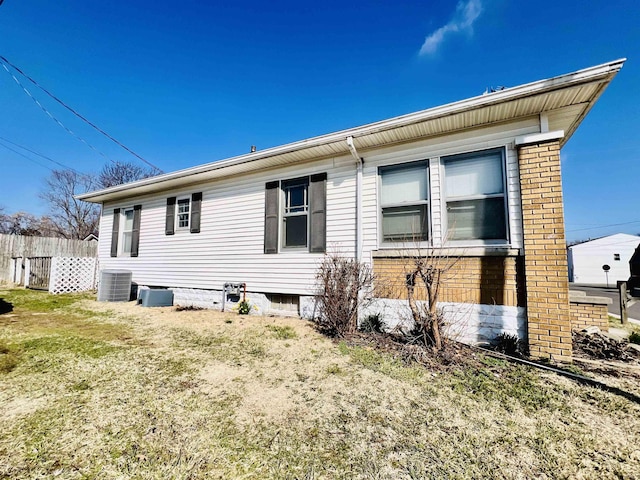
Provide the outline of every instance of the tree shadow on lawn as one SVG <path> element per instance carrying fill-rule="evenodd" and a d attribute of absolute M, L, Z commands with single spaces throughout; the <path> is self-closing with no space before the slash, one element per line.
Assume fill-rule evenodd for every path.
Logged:
<path fill-rule="evenodd" d="M 5 301 L 4 299 L 0 298 L 0 315 L 3 314 L 9 313 L 9 312 L 13 311 L 13 304 Z"/>

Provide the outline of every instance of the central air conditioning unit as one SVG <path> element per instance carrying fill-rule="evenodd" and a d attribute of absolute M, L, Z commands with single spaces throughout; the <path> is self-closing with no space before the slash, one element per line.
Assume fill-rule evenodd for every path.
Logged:
<path fill-rule="evenodd" d="M 98 288 L 98 301 L 113 302 L 126 302 L 130 300 L 131 292 L 132 272 L 127 270 L 102 270 L 100 273 Z"/>

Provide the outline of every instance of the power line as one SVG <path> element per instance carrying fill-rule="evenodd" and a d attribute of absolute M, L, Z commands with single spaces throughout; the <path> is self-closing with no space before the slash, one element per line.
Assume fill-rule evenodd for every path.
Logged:
<path fill-rule="evenodd" d="M 46 94 L 72 113 L 86 123 L 125 150 L 142 161 L 149 166 L 160 173 L 164 173 L 161 169 L 145 159 L 90 121 L 50 92 L 16 66 L 6 59 L 4 56 L 0 55 L 0 58 L 22 75 Z"/>
<path fill-rule="evenodd" d="M 10 151 L 36 164 L 53 172 L 53 169 L 35 160 L 28 156 L 23 154 L 20 152 L 8 146 L 1 142 L 0 141 L 0 146 L 1 146 Z"/>
<path fill-rule="evenodd" d="M 34 102 L 38 107 L 44 111 L 47 116 L 48 116 L 61 127 L 71 135 L 78 139 L 80 141 L 112 163 L 116 163 L 114 161 L 95 147 L 89 143 L 83 138 L 76 134 L 71 130 L 67 127 L 42 105 L 31 93 L 7 67 L 4 63 L 0 61 L 3 67 L 7 72 L 22 89 Z M 5 57 L 0 56 L 1 60 Z"/>
<path fill-rule="evenodd" d="M 30 149 L 24 146 L 11 141 L 1 136 L 0 135 L 0 140 L 22 149 L 49 161 L 59 166 L 72 171 L 77 174 L 83 175 L 76 170 L 72 168 L 47 156 Z"/>
<path fill-rule="evenodd" d="M 576 229 L 566 230 L 568 232 L 572 232 L 588 230 L 604 228 L 616 226 L 628 225 L 631 224 L 640 223 L 640 220 L 635 220 L 637 221 L 633 221 L 620 223 L 605 225 Z"/>

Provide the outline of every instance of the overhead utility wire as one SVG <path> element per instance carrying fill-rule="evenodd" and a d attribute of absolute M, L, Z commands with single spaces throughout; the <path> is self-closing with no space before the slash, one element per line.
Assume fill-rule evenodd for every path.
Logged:
<path fill-rule="evenodd" d="M 50 97 L 83 121 L 99 132 L 134 156 L 136 157 L 152 168 L 160 173 L 164 173 L 161 169 L 145 159 L 126 146 L 103 130 L 83 116 L 54 95 L 25 73 L 21 69 L 10 62 L 4 56 L 0 55 L 0 59 L 5 62 L 26 78 Z"/>
<path fill-rule="evenodd" d="M 0 141 L 8 143 L 26 151 L 38 156 L 51 162 L 57 165 L 73 172 L 79 175 L 84 175 L 71 167 L 70 167 L 47 156 L 30 149 L 22 145 L 16 143 L 5 138 L 0 135 Z"/>
<path fill-rule="evenodd" d="M 91 144 L 68 128 L 41 104 L 31 93 L 8 68 L 4 63 L 0 61 L 3 67 L 7 72 L 22 89 L 36 104 L 40 108 L 55 122 L 66 131 L 73 136 L 112 163 L 116 163 L 115 162 Z M 0 56 L 0 59 L 4 59 L 4 57 Z"/>
<path fill-rule="evenodd" d="M 640 223 L 640 220 L 635 220 L 637 221 L 633 221 L 620 223 L 605 225 L 600 225 L 600 226 L 584 228 L 567 230 L 567 232 L 572 232 L 588 230 L 604 228 L 616 226 L 628 225 L 631 224 Z"/>
<path fill-rule="evenodd" d="M 53 169 L 35 160 L 8 146 L 1 142 L 0 141 L 0 146 L 1 146 L 10 151 L 16 154 L 21 156 L 26 159 L 36 164 L 53 172 Z"/>

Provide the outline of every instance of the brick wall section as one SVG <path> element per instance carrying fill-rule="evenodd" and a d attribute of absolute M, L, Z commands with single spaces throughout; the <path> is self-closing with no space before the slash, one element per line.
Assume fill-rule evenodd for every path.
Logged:
<path fill-rule="evenodd" d="M 513 306 L 524 306 L 525 299 L 524 292 L 524 276 L 522 272 L 522 262 L 520 257 L 486 256 L 484 257 L 463 257 L 440 260 L 453 264 L 444 279 L 441 288 L 439 301 L 452 302 Z M 384 295 L 389 298 L 406 299 L 406 287 L 405 283 L 406 275 L 410 270 L 410 258 L 374 258 L 373 265 L 377 283 L 385 286 Z M 416 298 L 420 300 L 426 300 L 426 290 L 420 280 L 416 289 Z"/>
<path fill-rule="evenodd" d="M 607 305 L 599 304 L 577 303 L 571 302 L 570 306 L 571 324 L 572 330 L 581 330 L 590 326 L 597 326 L 601 330 L 606 332 L 609 328 L 608 315 L 608 310 Z"/>
<path fill-rule="evenodd" d="M 571 324 L 568 294 L 568 273 L 564 224 L 559 141 L 555 140 L 543 143 L 521 146 L 518 151 L 523 215 L 526 296 L 528 324 L 528 338 L 530 354 L 535 357 L 570 362 L 572 353 L 571 336 Z"/>

